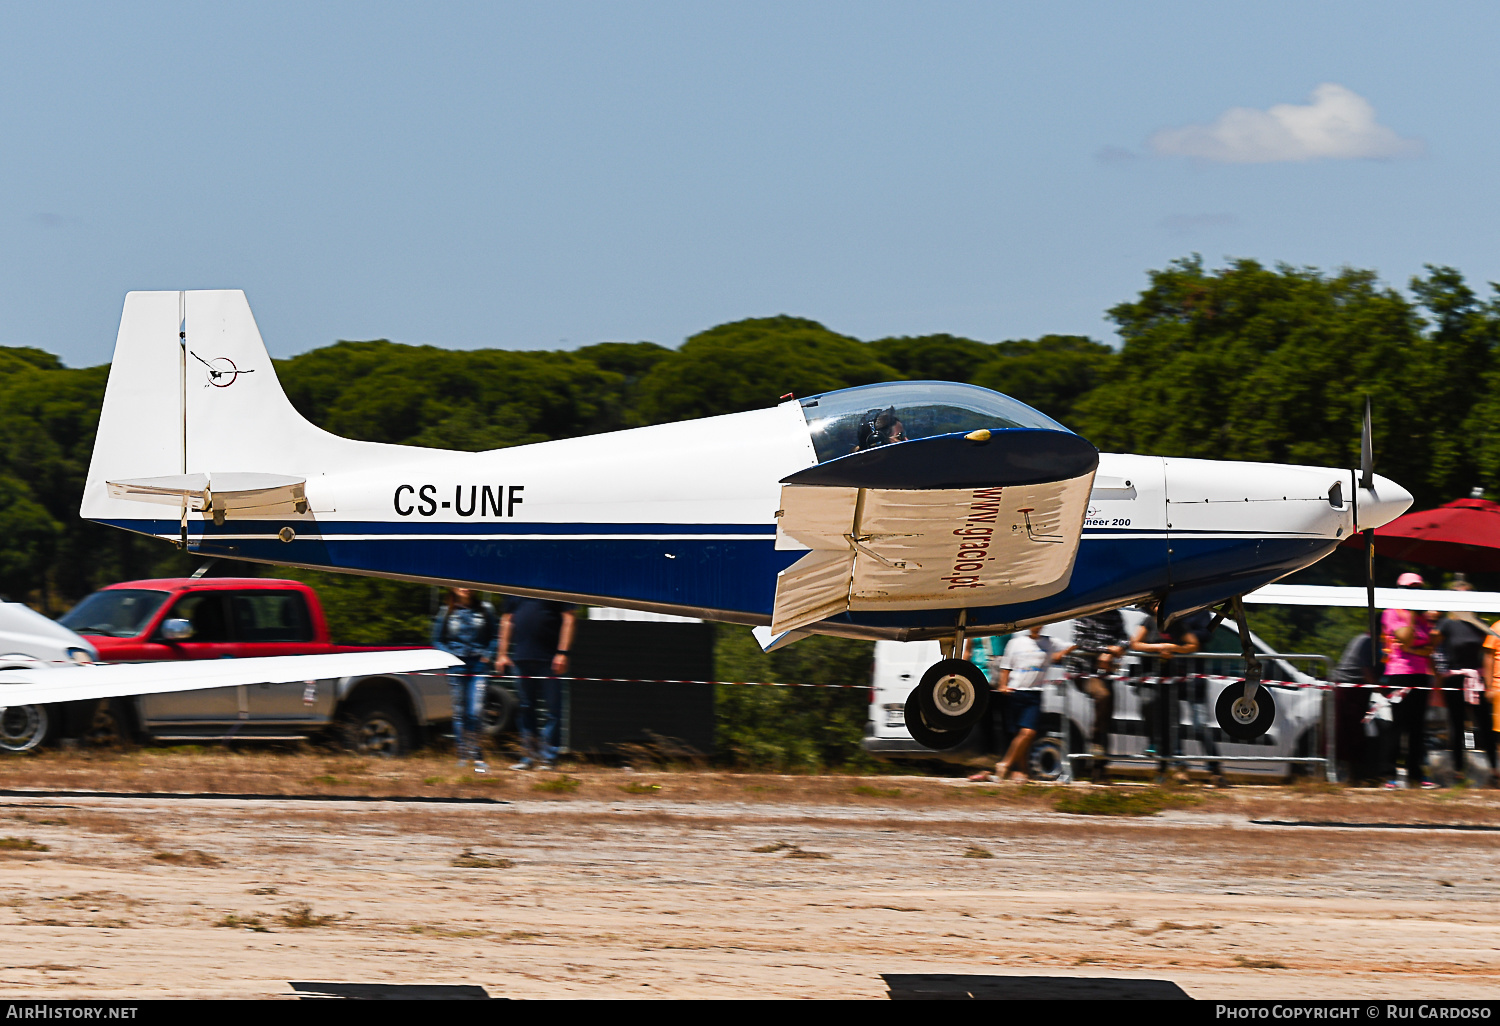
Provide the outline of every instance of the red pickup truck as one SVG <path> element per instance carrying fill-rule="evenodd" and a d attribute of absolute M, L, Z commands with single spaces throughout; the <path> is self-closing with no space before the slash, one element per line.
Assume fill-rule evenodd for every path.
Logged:
<path fill-rule="evenodd" d="M 116 583 L 88 596 L 59 621 L 94 644 L 102 661 L 149 661 L 350 652 L 369 648 L 332 645 L 321 605 L 313 589 L 298 581 L 254 578 L 168 578 Z M 451 708 L 446 675 L 391 673 L 289 684 L 262 684 L 143 696 L 115 701 L 109 710 L 124 731 L 162 741 L 225 739 L 294 739 L 332 730 L 347 747 L 362 753 L 392 757 L 410 750 L 429 731 L 451 726 Z"/>

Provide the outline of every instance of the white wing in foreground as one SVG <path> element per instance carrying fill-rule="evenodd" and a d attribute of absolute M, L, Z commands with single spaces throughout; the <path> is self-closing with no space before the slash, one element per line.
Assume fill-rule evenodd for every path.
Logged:
<path fill-rule="evenodd" d="M 1395 588 L 1376 588 L 1374 606 L 1379 609 L 1397 609 L 1500 613 L 1500 592 L 1432 590 L 1411 590 Z M 1268 585 L 1244 596 L 1244 602 L 1253 604 L 1364 607 L 1367 603 L 1366 589 L 1362 587 L 1299 585 Z"/>
<path fill-rule="evenodd" d="M 403 673 L 443 670 L 461 661 L 436 649 L 417 649 L 233 659 L 108 664 L 0 671 L 0 707 L 188 691 L 229 686 L 282 683 L 387 673 Z"/>

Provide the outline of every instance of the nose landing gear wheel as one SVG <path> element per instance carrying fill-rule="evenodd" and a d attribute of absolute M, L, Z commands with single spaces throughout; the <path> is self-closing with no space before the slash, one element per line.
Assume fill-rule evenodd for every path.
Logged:
<path fill-rule="evenodd" d="M 922 718 L 931 728 L 945 732 L 966 731 L 979 721 L 987 709 L 990 688 L 987 678 L 973 663 L 962 659 L 945 659 L 935 664 L 924 673 L 918 686 L 913 693 L 916 697 Z"/>
<path fill-rule="evenodd" d="M 920 708 L 919 687 L 910 693 L 903 708 L 903 715 L 907 729 L 915 741 L 924 747 L 937 751 L 945 751 L 959 746 L 968 735 L 968 730 L 936 730 L 929 726 L 925 720 Z"/>
<path fill-rule="evenodd" d="M 1220 694 L 1216 702 L 1215 712 L 1220 728 L 1233 739 L 1240 741 L 1249 741 L 1264 735 L 1274 723 L 1276 711 L 1271 691 L 1263 685 L 1256 687 L 1254 699 L 1246 700 L 1244 696 L 1244 684 L 1234 683 L 1226 687 Z"/>

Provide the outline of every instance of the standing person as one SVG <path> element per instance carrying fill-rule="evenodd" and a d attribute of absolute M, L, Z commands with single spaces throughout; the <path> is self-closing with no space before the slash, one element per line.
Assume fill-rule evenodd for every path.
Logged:
<path fill-rule="evenodd" d="M 1426 712 L 1429 704 L 1433 670 L 1432 661 L 1437 635 L 1433 623 L 1425 613 L 1412 610 L 1388 609 L 1381 614 L 1382 643 L 1385 654 L 1385 684 L 1394 707 L 1393 713 L 1397 749 L 1405 739 L 1406 787 L 1430 789 L 1439 786 L 1426 777 Z M 1423 578 L 1415 573 L 1407 572 L 1398 577 L 1397 588 L 1418 590 L 1426 586 Z M 1383 785 L 1388 789 L 1398 788 L 1398 782 L 1393 779 Z"/>
<path fill-rule="evenodd" d="M 1439 625 L 1440 644 L 1439 649 L 1447 674 L 1442 680 L 1444 702 L 1447 707 L 1454 786 L 1466 782 L 1467 750 L 1465 743 L 1466 720 L 1472 723 L 1475 740 L 1487 758 L 1489 779 L 1492 783 L 1496 776 L 1496 737 L 1493 728 L 1493 715 L 1485 688 L 1485 642 L 1493 636 L 1489 628 L 1471 612 L 1449 612 Z M 1471 591 L 1473 586 L 1464 580 L 1457 580 L 1449 587 L 1456 591 Z"/>
<path fill-rule="evenodd" d="M 1491 745 L 1494 745 L 1496 735 L 1500 735 L 1500 636 L 1492 627 L 1483 644 L 1483 663 L 1482 676 L 1485 683 L 1485 703 L 1480 709 L 1488 709 L 1490 717 Z M 1490 787 L 1500 788 L 1500 771 L 1492 757 Z"/>
<path fill-rule="evenodd" d="M 1358 783 L 1374 779 L 1379 781 L 1378 745 L 1375 738 L 1367 738 L 1367 716 L 1374 687 L 1378 684 L 1378 672 L 1372 664 L 1370 636 L 1367 632 L 1358 635 L 1347 644 L 1331 675 L 1331 681 L 1334 685 L 1335 723 L 1335 738 L 1342 780 Z"/>
<path fill-rule="evenodd" d="M 565 602 L 528 598 L 508 597 L 503 607 L 496 661 L 497 670 L 510 665 L 517 676 L 519 704 L 518 716 L 523 755 L 510 769 L 529 770 L 538 763 L 549 769 L 554 768 L 559 749 L 562 706 L 562 682 L 557 678 L 567 673 L 575 623 L 575 607 Z M 545 705 L 546 717 L 539 722 L 538 704 Z"/>
<path fill-rule="evenodd" d="M 1027 633 L 1012 636 L 998 662 L 999 674 L 998 691 L 1005 701 L 1014 735 L 1005 753 L 995 766 L 996 779 L 1002 781 L 1009 779 L 1023 781 L 1029 778 L 1025 768 L 1031 743 L 1040 729 L 1042 692 L 1048 668 L 1073 650 L 1073 645 L 1064 648 L 1042 634 L 1039 625 L 1030 628 Z"/>
<path fill-rule="evenodd" d="M 463 665 L 449 669 L 449 676 L 453 710 L 453 731 L 458 760 L 461 767 L 473 759 L 475 773 L 486 773 L 488 768 L 482 757 L 481 715 L 488 681 L 486 661 L 496 636 L 496 617 L 492 604 L 479 600 L 471 588 L 450 588 L 445 604 L 440 607 L 432 625 L 431 646 L 463 660 Z"/>
<path fill-rule="evenodd" d="M 1177 618 L 1163 630 L 1153 629 L 1159 603 L 1150 603 L 1146 608 L 1154 617 L 1136 629 L 1130 643 L 1130 650 L 1157 656 L 1160 661 L 1155 672 L 1160 678 L 1143 710 L 1150 742 L 1147 754 L 1156 754 L 1159 765 L 1159 775 L 1166 776 L 1169 761 L 1175 754 L 1170 749 L 1172 721 L 1178 714 L 1173 684 L 1179 679 L 1185 681 L 1193 669 L 1187 661 L 1172 658 L 1197 653 L 1207 641 L 1211 617 L 1205 610 Z M 1194 701 L 1194 724 L 1199 727 L 1198 705 L 1206 699 L 1206 683 L 1198 677 L 1195 689 L 1188 697 Z M 1206 754 L 1217 755 L 1217 748 L 1201 725 L 1198 734 Z M 1223 783 L 1221 766 L 1213 761 L 1208 768 L 1215 783 Z"/>
<path fill-rule="evenodd" d="M 1124 655 L 1128 641 L 1123 615 L 1118 609 L 1074 620 L 1075 648 L 1065 661 L 1066 669 L 1077 675 L 1074 684 L 1089 695 L 1093 702 L 1093 726 L 1090 739 L 1091 779 L 1093 783 L 1104 783 L 1106 779 L 1108 750 L 1114 710 L 1114 693 L 1112 683 L 1108 678 Z"/>
<path fill-rule="evenodd" d="M 1008 748 L 1014 732 L 1010 728 L 1005 696 L 999 694 L 1000 662 L 1006 646 L 1006 635 L 992 635 L 979 638 L 971 638 L 966 642 L 964 657 L 972 662 L 984 672 L 991 688 L 990 702 L 982 725 L 983 751 L 990 757 L 996 758 Z M 969 780 L 977 782 L 991 779 L 992 774 L 987 770 L 970 775 Z"/>

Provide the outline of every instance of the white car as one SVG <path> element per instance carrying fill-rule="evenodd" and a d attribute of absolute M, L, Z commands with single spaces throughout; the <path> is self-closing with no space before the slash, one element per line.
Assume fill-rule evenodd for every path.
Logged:
<path fill-rule="evenodd" d="M 904 702 L 925 669 L 940 658 L 938 642 L 877 642 L 870 713 L 862 748 L 875 757 L 892 760 L 937 760 L 966 765 L 988 762 L 995 753 L 984 752 L 983 730 L 976 728 L 970 740 L 949 751 L 932 751 L 913 740 L 904 720 Z M 1208 754 L 1195 735 L 1204 734 L 1223 756 L 1308 757 L 1322 755 L 1321 734 L 1325 719 L 1324 696 L 1330 693 L 1313 687 L 1273 687 L 1277 718 L 1268 733 L 1250 742 L 1228 740 L 1215 723 L 1213 705 L 1226 683 L 1209 680 L 1205 703 L 1197 706 L 1181 701 L 1180 734 L 1182 755 L 1197 760 Z M 1030 768 L 1034 780 L 1070 779 L 1066 753 L 1086 753 L 1093 723 L 1093 701 L 1078 688 L 1066 682 L 1064 667 L 1056 666 L 1048 674 L 1053 683 L 1044 690 L 1041 736 L 1031 745 Z M 1108 750 L 1112 759 L 1143 757 L 1148 743 L 1138 686 L 1117 684 L 1114 726 Z M 1240 647 L 1235 623 L 1225 620 L 1202 650 L 1211 653 L 1238 653 Z M 1266 660 L 1265 678 L 1310 685 L 1315 679 L 1282 659 Z M 1225 764 L 1233 773 L 1284 776 L 1292 769 L 1287 762 Z M 1203 673 L 1237 676 L 1244 672 L 1238 658 L 1200 661 Z M 1065 646 L 1072 643 L 1073 621 L 1064 621 L 1043 627 L 1043 634 Z M 1145 622 L 1148 614 L 1132 609 L 1123 610 L 1128 635 Z M 1121 670 L 1130 674 L 1140 659 L 1127 655 Z M 1270 654 L 1272 650 L 1252 633 L 1257 652 Z"/>
<path fill-rule="evenodd" d="M 98 654 L 92 645 L 74 632 L 21 603 L 0 602 L 0 669 L 30 669 L 97 662 Z M 0 752 L 24 752 L 37 748 L 64 728 L 81 733 L 87 730 L 89 723 L 64 722 L 85 715 L 91 716 L 95 703 L 68 703 L 59 705 L 20 705 L 0 707 Z"/>

